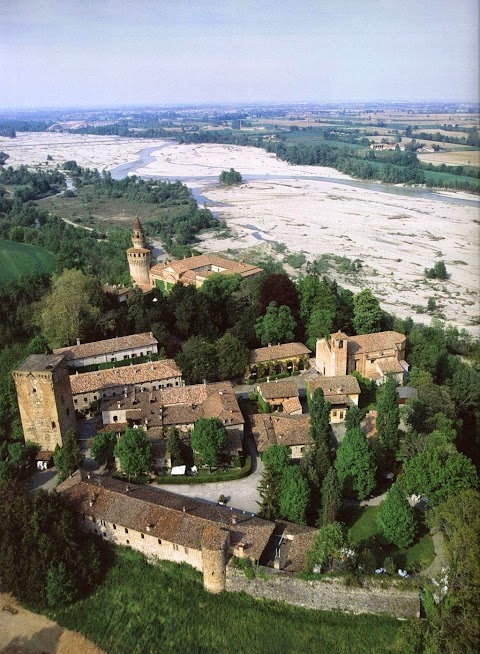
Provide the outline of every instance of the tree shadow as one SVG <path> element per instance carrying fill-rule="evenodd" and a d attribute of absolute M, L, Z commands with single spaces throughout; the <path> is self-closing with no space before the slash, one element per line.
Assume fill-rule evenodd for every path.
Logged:
<path fill-rule="evenodd" d="M 31 636 L 14 636 L 0 651 L 3 654 L 53 654 L 57 651 L 60 638 L 65 630 L 57 625 L 56 625 L 39 630 Z M 0 641 L 0 646 L 3 644 Z"/>

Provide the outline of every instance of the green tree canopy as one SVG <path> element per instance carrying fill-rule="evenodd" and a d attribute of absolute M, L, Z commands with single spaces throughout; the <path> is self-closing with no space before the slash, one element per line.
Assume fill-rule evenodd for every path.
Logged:
<path fill-rule="evenodd" d="M 404 463 L 403 472 L 403 483 L 408 493 L 425 495 L 431 505 L 435 506 L 465 490 L 478 487 L 478 478 L 475 467 L 471 460 L 463 454 L 456 452 L 446 451 L 442 448 L 426 449 Z"/>
<path fill-rule="evenodd" d="M 383 314 L 378 301 L 370 289 L 367 288 L 354 295 L 354 318 L 353 323 L 356 334 L 364 334 L 380 332 Z"/>
<path fill-rule="evenodd" d="M 220 173 L 219 178 L 220 183 L 226 185 L 233 185 L 242 183 L 242 175 L 237 171 L 232 168 L 231 167 L 228 171 L 224 170 Z"/>
<path fill-rule="evenodd" d="M 281 476 L 279 507 L 281 515 L 286 519 L 301 524 L 305 524 L 305 515 L 309 502 L 309 492 L 308 483 L 303 477 L 298 466 L 292 465 L 283 469 Z"/>
<path fill-rule="evenodd" d="M 196 423 L 191 435 L 191 444 L 194 452 L 200 463 L 207 465 L 211 468 L 218 465 L 221 451 L 226 444 L 228 439 L 227 432 L 221 420 L 217 418 L 201 418 Z"/>
<path fill-rule="evenodd" d="M 174 426 L 170 426 L 167 431 L 167 446 L 171 459 L 171 467 L 181 465 L 183 460 L 183 453 L 182 441 L 180 437 L 179 432 Z"/>
<path fill-rule="evenodd" d="M 196 384 L 201 383 L 205 380 L 209 382 L 216 380 L 218 376 L 218 370 L 217 349 L 215 345 L 210 343 L 200 336 L 193 336 L 186 341 L 181 350 L 176 357 L 176 361 L 182 372 L 182 373 L 188 384 Z"/>
<path fill-rule="evenodd" d="M 378 411 L 376 421 L 376 426 L 378 433 L 378 441 L 388 452 L 393 454 L 397 451 L 399 442 L 398 427 L 400 418 L 399 413 L 398 398 L 396 390 L 396 384 L 393 378 L 389 377 L 384 385 L 383 392 L 378 407 Z"/>
<path fill-rule="evenodd" d="M 392 485 L 387 494 L 386 499 L 380 504 L 380 508 L 377 518 L 377 524 L 382 535 L 388 543 L 392 543 L 400 548 L 405 548 L 413 543 L 416 530 L 416 522 L 413 508 L 409 504 L 405 493 L 397 483 Z"/>
<path fill-rule="evenodd" d="M 319 526 L 324 526 L 336 521 L 338 512 L 342 505 L 342 489 L 335 467 L 331 466 L 328 471 L 322 484 L 321 491 L 321 509 L 319 515 Z"/>
<path fill-rule="evenodd" d="M 290 448 L 285 445 L 271 445 L 264 453 L 262 459 L 265 466 L 277 473 L 281 473 L 291 464 L 291 457 Z"/>
<path fill-rule="evenodd" d="M 108 432 L 102 432 L 96 435 L 92 443 L 91 452 L 94 459 L 99 465 L 105 465 L 114 457 L 114 450 L 117 443 L 116 432 L 110 431 Z"/>
<path fill-rule="evenodd" d="M 358 499 L 363 500 L 372 492 L 376 484 L 376 470 L 373 453 L 371 451 L 367 439 L 359 427 L 346 432 L 344 437 L 337 451 L 336 459 L 334 463 L 338 476 L 344 490 L 348 494 L 354 494 Z"/>
<path fill-rule="evenodd" d="M 295 334 L 296 323 L 292 315 L 289 307 L 284 305 L 277 307 L 276 302 L 271 302 L 268 307 L 265 315 L 257 319 L 255 326 L 255 330 L 257 337 L 264 346 L 270 343 L 283 343 L 293 341 Z"/>
<path fill-rule="evenodd" d="M 62 447 L 57 447 L 54 453 L 54 462 L 62 477 L 64 478 L 72 474 L 79 468 L 83 459 L 81 453 L 76 430 L 71 428 L 72 429 L 67 430 L 63 438 L 63 443 Z"/>
<path fill-rule="evenodd" d="M 46 493 L 43 489 L 31 494 L 28 488 L 16 482 L 0 483 L 0 564 L 2 571 L 2 587 L 21 601 L 36 608 L 55 607 L 76 599 L 91 588 L 93 580 L 98 579 L 100 563 L 98 548 L 93 538 L 78 527 L 78 518 L 58 493 Z"/>
<path fill-rule="evenodd" d="M 86 339 L 100 315 L 103 298 L 99 281 L 86 275 L 77 269 L 67 270 L 53 280 L 51 292 L 42 299 L 37 317 L 40 328 L 48 343 L 52 347 L 62 347 L 75 343 L 77 338 Z"/>
<path fill-rule="evenodd" d="M 329 449 L 331 438 L 330 415 L 331 405 L 329 402 L 325 402 L 324 393 L 321 388 L 316 388 L 310 399 L 309 405 L 310 415 L 310 423 L 309 432 L 312 439 L 315 444 L 322 442 L 326 444 Z"/>
<path fill-rule="evenodd" d="M 347 411 L 346 415 L 345 426 L 346 431 L 353 429 L 360 426 L 363 413 L 354 403 Z"/>
<path fill-rule="evenodd" d="M 331 570 L 334 564 L 334 560 L 340 556 L 340 552 L 346 545 L 346 539 L 343 526 L 338 522 L 332 522 L 320 528 L 315 536 L 311 550 L 307 554 L 307 564 L 310 571 L 318 566 L 322 572 Z"/>
<path fill-rule="evenodd" d="M 150 469 L 152 462 L 152 446 L 145 431 L 140 429 L 127 428 L 120 438 L 114 450 L 114 454 L 119 459 L 121 470 L 129 476 L 135 476 Z"/>
<path fill-rule="evenodd" d="M 281 475 L 273 470 L 270 466 L 265 466 L 262 475 L 261 481 L 257 489 L 259 493 L 261 500 L 259 503 L 259 516 L 267 520 L 276 520 L 280 514 L 279 500 L 280 494 Z"/>
<path fill-rule="evenodd" d="M 231 333 L 227 332 L 215 342 L 218 365 L 218 376 L 220 380 L 240 378 L 243 377 L 248 363 L 249 356 L 249 352 L 243 342 Z"/>

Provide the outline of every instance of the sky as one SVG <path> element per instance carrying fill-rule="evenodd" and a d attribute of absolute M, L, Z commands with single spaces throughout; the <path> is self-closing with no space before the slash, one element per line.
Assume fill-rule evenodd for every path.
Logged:
<path fill-rule="evenodd" d="M 477 100 L 479 95 L 479 0 L 269 0 L 61 0 L 0 0 L 0 108 L 7 108 L 269 102 L 339 102 Z"/>

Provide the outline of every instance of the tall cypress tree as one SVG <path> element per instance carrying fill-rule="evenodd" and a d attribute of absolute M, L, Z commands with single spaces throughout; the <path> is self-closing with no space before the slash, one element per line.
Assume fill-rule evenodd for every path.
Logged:
<path fill-rule="evenodd" d="M 279 501 L 281 481 L 281 475 L 278 473 L 273 471 L 270 466 L 265 466 L 262 474 L 262 478 L 260 484 L 257 489 L 261 498 L 261 502 L 258 502 L 260 508 L 258 513 L 263 518 L 269 520 L 274 520 L 280 515 Z"/>
<path fill-rule="evenodd" d="M 318 525 L 320 528 L 337 520 L 337 514 L 342 505 L 342 491 L 340 482 L 334 466 L 331 466 L 323 482 L 321 492 L 322 502 L 319 514 Z"/>
<path fill-rule="evenodd" d="M 320 388 L 316 388 L 310 400 L 309 406 L 310 412 L 310 425 L 309 432 L 312 439 L 317 446 L 321 442 L 323 442 L 330 448 L 330 440 L 331 432 L 329 416 L 330 417 L 331 404 L 329 402 L 325 402 L 323 390 Z"/>
<path fill-rule="evenodd" d="M 378 441 L 389 454 L 395 454 L 398 448 L 399 442 L 398 428 L 399 422 L 399 412 L 398 399 L 396 391 L 396 384 L 393 378 L 389 377 L 385 385 L 384 390 L 378 409 L 376 424 L 378 435 Z"/>

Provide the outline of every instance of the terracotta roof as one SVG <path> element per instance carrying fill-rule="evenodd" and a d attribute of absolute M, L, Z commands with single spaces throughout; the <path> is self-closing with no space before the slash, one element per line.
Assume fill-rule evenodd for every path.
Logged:
<path fill-rule="evenodd" d="M 286 381 L 282 380 L 280 381 L 273 381 L 269 383 L 262 383 L 257 385 L 257 389 L 265 400 L 269 399 L 298 397 L 298 389 L 296 381 L 292 380 Z"/>
<path fill-rule="evenodd" d="M 274 345 L 255 349 L 250 351 L 250 364 L 257 363 L 279 359 L 279 360 L 308 354 L 309 356 L 311 352 L 303 343 L 294 342 L 278 345 Z"/>
<path fill-rule="evenodd" d="M 136 216 L 133 225 L 133 230 L 142 230 L 142 226 L 138 216 Z"/>
<path fill-rule="evenodd" d="M 406 340 L 406 336 L 400 333 L 393 331 L 386 331 L 377 333 L 353 336 L 348 337 L 348 353 L 351 354 L 374 352 L 385 350 L 400 349 L 400 346 L 404 344 Z"/>
<path fill-rule="evenodd" d="M 126 397 L 106 398 L 101 401 L 101 411 L 127 410 L 127 415 L 129 411 L 135 409 L 141 410 L 141 416 L 143 420 L 148 419 L 149 427 L 192 424 L 201 418 L 219 418 L 226 427 L 244 424 L 244 419 L 234 392 L 232 383 L 227 381 L 212 384 L 177 387 L 141 392 L 131 390 Z"/>
<path fill-rule="evenodd" d="M 273 523 L 248 514 L 232 511 L 228 508 L 202 502 L 189 497 L 181 496 L 158 488 L 152 489 L 131 484 L 127 492 L 127 483 L 107 477 L 100 478 L 100 486 L 95 478 L 88 480 L 77 471 L 73 477 L 62 484 L 57 489 L 79 515 L 90 515 L 98 520 L 104 520 L 182 546 L 200 550 L 203 536 L 206 527 L 214 525 L 219 529 L 227 529 L 230 533 L 230 544 L 232 548 L 240 541 L 246 543 L 245 553 L 251 558 L 258 560 L 266 546 L 275 527 Z M 232 514 L 236 514 L 236 525 L 232 524 Z M 89 504 L 93 498 L 93 506 Z"/>
<path fill-rule="evenodd" d="M 271 414 L 255 414 L 250 417 L 250 426 L 258 452 L 264 452 L 272 445 L 285 445 L 290 446 L 311 444 L 312 442 L 308 432 L 309 426 L 309 415 L 288 415 L 281 413 L 273 413 Z"/>
<path fill-rule="evenodd" d="M 158 346 L 158 341 L 150 331 L 145 333 L 135 334 L 127 336 L 114 338 L 55 349 L 52 351 L 56 354 L 64 354 L 68 360 L 72 360 L 101 355 L 106 354 L 112 354 L 133 348 Z"/>
<path fill-rule="evenodd" d="M 352 375 L 343 375 L 339 376 L 322 376 L 308 382 L 311 396 L 317 388 L 321 388 L 327 401 L 332 402 L 331 397 L 338 395 L 360 394 L 360 389 L 357 378 Z"/>
<path fill-rule="evenodd" d="M 401 362 L 396 359 L 390 358 L 383 358 L 376 361 L 375 363 L 382 373 L 387 374 L 391 372 L 394 373 L 402 373 L 409 368 L 404 369 L 404 368 L 401 364 Z"/>
<path fill-rule="evenodd" d="M 83 393 L 92 392 L 106 388 L 157 381 L 174 378 L 179 378 L 182 374 L 174 360 L 170 359 L 165 360 L 121 367 L 86 373 L 71 375 L 70 380 L 73 395 Z"/>
<path fill-rule="evenodd" d="M 238 262 L 226 259 L 217 255 L 207 254 L 204 254 L 164 264 L 158 264 L 152 267 L 150 271 L 150 275 L 168 278 L 169 275 L 177 277 L 182 282 L 195 282 L 197 277 L 205 278 L 216 272 L 223 274 L 239 274 L 243 276 L 248 276 L 261 273 L 262 269 L 256 266 L 242 262 Z M 223 269 L 219 271 L 211 271 L 212 266 Z"/>
<path fill-rule="evenodd" d="M 286 414 L 302 413 L 302 406 L 300 401 L 298 397 L 292 397 L 294 398 L 289 398 L 284 401 L 282 407 L 283 405 L 283 412 Z"/>

